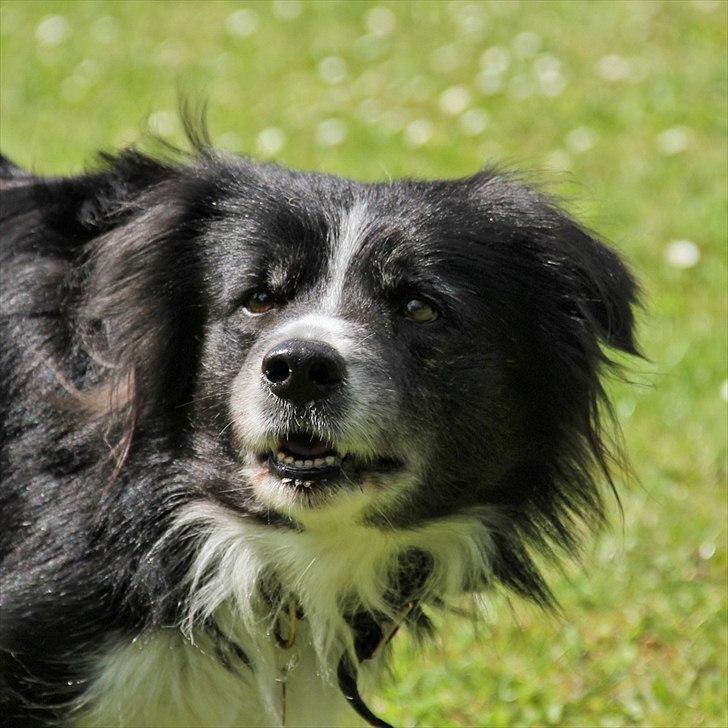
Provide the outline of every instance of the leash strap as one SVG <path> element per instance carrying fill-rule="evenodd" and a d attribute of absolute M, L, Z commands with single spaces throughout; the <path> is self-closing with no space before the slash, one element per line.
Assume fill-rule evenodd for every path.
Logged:
<path fill-rule="evenodd" d="M 360 717 L 364 719 L 368 724 L 374 728 L 394 728 L 393 726 L 377 716 L 372 712 L 364 702 L 359 693 L 357 685 L 356 669 L 352 664 L 350 658 L 345 654 L 340 660 L 337 672 L 337 678 L 339 687 L 342 693 Z"/>
<path fill-rule="evenodd" d="M 360 613 L 352 616 L 351 625 L 355 635 L 355 648 L 357 659 L 361 662 L 377 658 L 397 632 L 402 624 L 414 609 L 415 601 L 404 604 L 398 613 L 395 621 L 389 621 L 382 623 L 377 622 L 370 613 Z M 358 668 L 353 665 L 348 654 L 344 654 L 339 663 L 337 671 L 337 677 L 339 688 L 354 710 L 373 728 L 393 728 L 393 726 L 377 716 L 366 705 L 358 692 L 357 679 Z"/>

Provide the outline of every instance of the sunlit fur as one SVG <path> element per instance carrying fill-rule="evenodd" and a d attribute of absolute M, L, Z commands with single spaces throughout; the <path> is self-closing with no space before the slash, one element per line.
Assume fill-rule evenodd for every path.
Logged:
<path fill-rule="evenodd" d="M 427 612 L 451 600 L 500 586 L 546 606 L 554 600 L 533 558 L 536 551 L 550 558 L 575 551 L 582 534 L 601 525 L 614 455 L 602 422 L 609 409 L 602 384 L 610 347 L 633 354 L 634 280 L 617 254 L 514 175 L 488 169 L 465 179 L 367 184 L 218 154 L 192 129 L 193 154 L 124 152 L 102 158 L 97 172 L 66 178 L 34 177 L 0 157 L 0 710 L 12 724 L 149 725 L 327 725 L 358 720 L 337 686 L 337 667 L 346 655 L 356 665 L 357 618 L 381 624 L 404 619 L 405 634 L 428 632 Z M 345 363 L 345 377 L 330 397 L 295 405 L 273 394 L 261 373 L 266 352 L 290 337 L 329 345 Z M 283 482 L 266 460 L 282 439 L 297 431 L 313 435 L 353 461 L 354 468 L 314 488 Z M 263 287 L 276 297 L 273 309 L 254 316 L 243 306 L 251 291 Z M 274 638 L 283 620 L 300 612 L 296 643 L 286 650 Z M 438 315 L 424 324 L 406 317 L 411 299 L 425 300 Z M 382 661 L 378 658 L 356 666 L 362 691 Z"/>

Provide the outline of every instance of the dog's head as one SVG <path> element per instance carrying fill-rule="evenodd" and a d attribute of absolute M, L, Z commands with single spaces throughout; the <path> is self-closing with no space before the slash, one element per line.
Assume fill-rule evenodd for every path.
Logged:
<path fill-rule="evenodd" d="M 532 475 L 576 449 L 579 438 L 591 438 L 599 387 L 600 341 L 631 350 L 633 282 L 616 256 L 537 195 L 502 176 L 487 173 L 454 182 L 404 182 L 370 185 L 273 169 L 246 168 L 239 186 L 217 201 L 218 216 L 204 232 L 210 299 L 219 303 L 221 315 L 207 327 L 202 363 L 215 379 L 206 381 L 206 397 L 218 393 L 236 454 L 246 463 L 246 478 L 265 505 L 305 519 L 310 511 L 356 504 L 367 518 L 404 526 L 513 496 L 536 487 Z"/>
<path fill-rule="evenodd" d="M 248 512 L 275 513 L 311 528 L 319 518 L 352 519 L 384 529 L 409 528 L 447 516 L 486 508 L 498 523 L 494 538 L 504 540 L 499 575 L 518 589 L 534 591 L 519 543 L 524 538 L 570 543 L 573 518 L 601 516 L 601 499 L 589 471 L 609 460 L 598 421 L 606 346 L 634 353 L 632 310 L 636 285 L 619 257 L 542 196 L 506 174 L 487 171 L 465 179 L 366 184 L 220 156 L 205 150 L 191 164 L 162 163 L 132 152 L 108 161 L 108 171 L 70 180 L 47 181 L 35 194 L 44 196 L 43 216 L 49 231 L 66 241 L 58 257 L 72 256 L 71 246 L 90 242 L 93 252 L 84 259 L 82 286 L 67 282 L 68 305 L 82 324 L 91 363 L 68 375 L 91 403 L 106 408 L 124 445 L 117 445 L 117 461 L 153 437 L 216 473 L 201 484 L 205 497 Z"/>

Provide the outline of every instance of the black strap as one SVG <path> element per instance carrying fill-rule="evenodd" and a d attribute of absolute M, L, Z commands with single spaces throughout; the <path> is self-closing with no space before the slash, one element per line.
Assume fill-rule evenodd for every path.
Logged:
<path fill-rule="evenodd" d="M 420 594 L 432 569 L 432 557 L 424 551 L 412 549 L 401 556 L 397 579 L 387 596 L 390 604 L 399 606 L 400 619 L 395 624 L 383 615 L 374 615 L 368 612 L 359 612 L 347 617 L 353 633 L 356 658 L 360 663 L 373 658 L 393 637 L 402 622 L 416 623 L 427 630 L 429 623 L 418 604 Z M 373 728 L 393 728 L 390 724 L 375 715 L 362 700 L 357 687 L 357 666 L 353 665 L 349 655 L 345 653 L 340 660 L 337 671 L 338 684 L 341 691 L 357 713 Z"/>
<path fill-rule="evenodd" d="M 393 728 L 393 726 L 374 714 L 363 701 L 358 691 L 357 682 L 356 669 L 353 665 L 348 655 L 344 654 L 339 663 L 337 671 L 337 675 L 338 685 L 343 695 L 350 703 L 352 707 L 358 714 L 362 718 L 373 728 Z"/>
<path fill-rule="evenodd" d="M 354 646 L 357 659 L 360 663 L 373 658 L 393 637 L 399 627 L 399 623 L 390 622 L 385 619 L 377 620 L 371 613 L 365 612 L 353 614 L 348 620 L 351 626 L 355 639 Z M 366 705 L 358 692 L 357 679 L 358 670 L 353 664 L 348 654 L 344 654 L 339 663 L 337 673 L 338 684 L 341 691 L 357 713 L 374 728 L 393 728 L 390 724 L 377 716 Z M 408 616 L 414 607 L 414 603 L 409 603 L 402 608 L 401 614 L 403 621 Z"/>

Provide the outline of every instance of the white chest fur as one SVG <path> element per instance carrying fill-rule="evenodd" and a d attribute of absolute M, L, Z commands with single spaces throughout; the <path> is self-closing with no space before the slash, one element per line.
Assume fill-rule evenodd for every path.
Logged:
<path fill-rule="evenodd" d="M 251 654 L 251 665 L 247 666 L 229 652 L 222 662 L 212 640 L 203 635 L 192 644 L 178 630 L 165 630 L 110 649 L 99 661 L 97 681 L 79 708 L 74 724 L 78 726 L 151 728 L 192 726 L 239 727 L 286 726 L 361 726 L 362 722 L 333 683 L 321 676 L 316 655 L 308 640 L 307 627 L 301 623 L 296 644 L 287 651 L 272 643 L 268 652 L 253 654 L 253 645 L 246 640 L 238 640 L 241 647 Z"/>
<path fill-rule="evenodd" d="M 176 540 L 182 529 L 194 533 L 195 554 L 189 576 L 189 605 L 182 628 L 163 630 L 107 650 L 95 667 L 96 679 L 78 707 L 78 726 L 353 726 L 363 724 L 336 686 L 335 669 L 344 651 L 353 652 L 352 632 L 341 612 L 343 606 L 398 620 L 384 597 L 401 555 L 411 549 L 427 552 L 433 561 L 423 600 L 430 596 L 445 599 L 460 594 L 464 584 L 484 581 L 490 570 L 490 535 L 482 517 L 462 516 L 433 523 L 418 529 L 385 532 L 363 526 L 319 523 L 303 532 L 279 530 L 242 519 L 214 504 L 198 504 L 185 511 L 165 539 Z M 271 626 L 280 615 L 284 604 L 299 604 L 304 614 L 294 646 L 285 651 L 271 635 Z M 252 665 L 247 667 L 238 659 L 220 659 L 214 639 L 201 626 L 212 621 L 244 651 Z M 272 573 L 281 589 L 279 605 L 266 615 L 261 610 L 260 583 Z M 360 676 L 365 683 L 377 665 L 367 665 Z"/>

